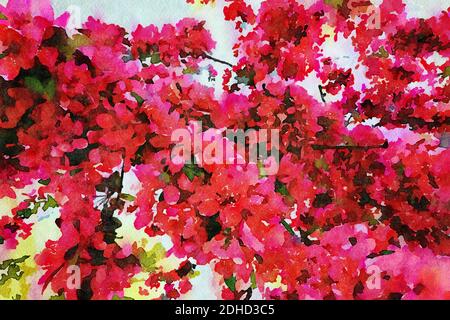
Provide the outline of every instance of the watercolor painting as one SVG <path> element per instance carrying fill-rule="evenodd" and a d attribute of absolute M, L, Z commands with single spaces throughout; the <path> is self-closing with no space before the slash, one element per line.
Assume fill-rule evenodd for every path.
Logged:
<path fill-rule="evenodd" d="M 450 0 L 98 0 L 1 0 L 0 5 L 0 300 L 246 300 L 401 300 L 450 299 Z"/>

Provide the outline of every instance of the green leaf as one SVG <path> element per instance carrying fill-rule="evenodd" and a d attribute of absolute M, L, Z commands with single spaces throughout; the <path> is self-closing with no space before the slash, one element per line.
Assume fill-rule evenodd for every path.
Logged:
<path fill-rule="evenodd" d="M 256 280 L 256 276 L 254 271 L 252 271 L 251 275 L 250 279 L 251 277 L 251 287 L 252 289 L 256 289 L 257 287 Z"/>
<path fill-rule="evenodd" d="M 225 282 L 225 283 L 230 290 L 234 292 L 236 291 L 236 278 L 233 274 L 233 276 L 224 280 Z"/>
<path fill-rule="evenodd" d="M 30 256 L 26 255 L 16 259 L 10 259 L 6 260 L 1 263 L 0 264 L 0 270 L 4 270 L 9 266 L 12 264 L 15 264 L 22 263 L 27 260 Z"/>
<path fill-rule="evenodd" d="M 139 107 L 140 105 L 141 107 L 144 102 L 146 100 L 141 97 L 141 96 L 134 92 L 129 93 L 135 98 L 137 103 L 138 103 Z"/>
<path fill-rule="evenodd" d="M 51 100 L 54 98 L 56 90 L 56 83 L 52 78 L 47 84 L 45 87 L 44 93 L 46 94 L 47 98 Z"/>
<path fill-rule="evenodd" d="M 376 54 L 375 52 L 375 56 L 382 58 L 388 58 L 389 56 L 389 54 L 386 49 L 382 46 Z"/>
<path fill-rule="evenodd" d="M 25 86 L 32 91 L 38 94 L 44 95 L 45 94 L 46 95 L 48 99 L 53 99 L 55 94 L 56 89 L 56 85 L 55 80 L 51 79 L 45 84 L 44 84 L 38 79 L 34 77 L 26 77 L 25 80 Z"/>
<path fill-rule="evenodd" d="M 73 38 L 68 38 L 66 42 L 67 43 L 60 43 L 58 47 L 59 51 L 63 54 L 67 60 L 69 60 L 73 59 L 73 56 L 76 50 L 82 47 L 90 45 L 92 41 L 87 35 L 81 34 L 77 34 L 72 37 Z"/>
<path fill-rule="evenodd" d="M 281 223 L 289 233 L 293 236 L 295 236 L 296 235 L 292 227 L 283 219 L 282 218 Z"/>
<path fill-rule="evenodd" d="M 207 233 L 207 237 L 208 241 L 209 241 L 222 231 L 222 225 L 217 221 L 219 217 L 219 213 L 215 214 L 215 215 L 203 218 L 203 224 L 205 229 Z"/>
<path fill-rule="evenodd" d="M 314 162 L 315 167 L 318 169 L 322 169 L 327 171 L 329 169 L 329 165 L 327 163 L 324 158 L 319 158 L 321 159 L 316 159 Z"/>
<path fill-rule="evenodd" d="M 379 224 L 378 220 L 372 217 L 368 220 L 370 226 L 374 226 Z"/>
<path fill-rule="evenodd" d="M 264 165 L 262 161 L 258 161 L 257 163 L 257 167 L 259 171 L 259 178 L 263 178 L 267 176 L 266 171 Z"/>
<path fill-rule="evenodd" d="M 157 53 L 153 53 L 151 56 L 151 63 L 153 64 L 157 64 L 161 62 L 160 54 L 158 51 Z"/>
<path fill-rule="evenodd" d="M 151 250 L 147 252 L 145 250 L 141 248 L 140 252 L 138 256 L 142 269 L 147 272 L 152 272 L 156 270 L 156 264 L 161 260 L 166 257 L 166 251 L 163 245 L 159 243 L 158 243 L 153 246 Z"/>
<path fill-rule="evenodd" d="M 118 295 L 114 295 L 112 298 L 112 300 L 136 300 L 130 297 L 125 296 L 123 297 L 119 297 Z"/>
<path fill-rule="evenodd" d="M 30 218 L 33 213 L 33 211 L 29 208 L 21 210 L 20 209 L 17 213 L 17 216 L 23 219 L 27 219 Z"/>
<path fill-rule="evenodd" d="M 50 177 L 49 179 L 44 179 L 46 180 L 41 179 L 37 181 L 39 182 L 37 183 L 47 186 L 51 181 Z"/>
<path fill-rule="evenodd" d="M 444 68 L 443 77 L 445 78 L 450 76 L 450 66 L 446 66 L 445 70 Z"/>
<path fill-rule="evenodd" d="M 250 81 L 250 79 L 249 78 L 245 76 L 239 77 L 237 75 L 236 80 L 239 83 L 237 84 L 242 84 L 247 85 Z"/>
<path fill-rule="evenodd" d="M 192 271 L 186 276 L 190 279 L 193 279 L 199 276 L 200 276 L 201 272 L 200 274 L 200 271 L 196 270 L 198 271 Z"/>
<path fill-rule="evenodd" d="M 337 8 L 342 6 L 343 2 L 343 0 L 325 0 L 324 2 L 329 5 L 337 9 Z"/>
<path fill-rule="evenodd" d="M 0 12 L 0 20 L 7 20 L 8 19 L 6 15 Z"/>
<path fill-rule="evenodd" d="M 237 74 L 235 78 L 237 82 L 237 84 L 241 84 L 253 86 L 255 84 L 254 79 L 256 74 L 255 70 L 247 67 L 243 68 L 245 69 L 239 70 L 235 73 Z"/>
<path fill-rule="evenodd" d="M 1 278 L 0 279 L 0 285 L 4 285 L 7 281 L 11 279 L 20 280 L 24 272 L 20 270 L 20 268 L 18 265 L 14 264 L 9 267 L 6 274 L 2 274 Z"/>
<path fill-rule="evenodd" d="M 51 296 L 49 300 L 65 300 L 65 298 L 64 294 L 59 295 Z"/>
<path fill-rule="evenodd" d="M 78 169 L 74 169 L 70 171 L 70 176 L 73 176 L 80 172 L 84 171 L 83 170 L 82 168 L 76 168 Z"/>
<path fill-rule="evenodd" d="M 26 77 L 25 80 L 25 86 L 32 91 L 39 94 L 43 94 L 45 90 L 45 89 L 43 85 L 37 78 L 31 77 Z"/>
<path fill-rule="evenodd" d="M 0 244 L 3 244 L 4 242 L 4 238 L 0 236 Z"/>
<path fill-rule="evenodd" d="M 195 176 L 200 177 L 201 177 L 203 173 L 203 169 L 194 164 L 187 164 L 183 167 L 183 171 L 190 181 L 192 182 L 195 177 Z"/>
<path fill-rule="evenodd" d="M 38 211 L 40 207 L 40 203 L 34 203 L 33 206 L 32 210 L 31 208 L 32 214 L 36 214 Z"/>
<path fill-rule="evenodd" d="M 188 179 L 192 182 L 196 175 L 194 170 L 191 168 L 187 166 L 186 165 L 183 169 L 184 174 L 188 177 Z"/>
<path fill-rule="evenodd" d="M 127 201 L 131 201 L 130 202 L 135 200 L 137 198 L 134 196 L 129 194 L 123 193 L 121 193 L 120 198 Z"/>
<path fill-rule="evenodd" d="M 53 197 L 49 195 L 47 198 L 47 200 L 44 205 L 43 207 L 43 211 L 45 211 L 49 209 L 50 208 L 54 208 L 58 207 L 58 203 L 56 201 Z"/>
<path fill-rule="evenodd" d="M 381 251 L 380 251 L 379 255 L 389 255 L 394 253 L 394 251 L 390 250 L 383 250 Z"/>
<path fill-rule="evenodd" d="M 160 174 L 159 179 L 165 183 L 166 184 L 168 184 L 170 181 L 170 175 L 168 173 L 164 172 Z"/>
<path fill-rule="evenodd" d="M 232 229 L 229 227 L 228 227 L 223 230 L 223 234 L 227 236 L 231 235 L 231 233 Z"/>
<path fill-rule="evenodd" d="M 1 274 L 0 282 L 0 286 L 5 284 L 8 280 L 12 279 L 19 280 L 22 276 L 24 273 L 20 268 L 19 263 L 23 263 L 25 260 L 29 258 L 29 256 L 23 256 L 23 257 L 16 259 L 10 259 L 5 261 L 0 264 L 0 269 L 2 270 L 6 270 L 6 273 Z"/>
<path fill-rule="evenodd" d="M 275 183 L 275 191 L 280 194 L 284 196 L 288 196 L 290 195 L 288 190 L 287 189 L 286 185 L 278 180 L 276 180 Z"/>
<path fill-rule="evenodd" d="M 193 68 L 189 67 L 188 67 L 181 72 L 184 74 L 196 74 L 197 72 L 197 70 Z"/>

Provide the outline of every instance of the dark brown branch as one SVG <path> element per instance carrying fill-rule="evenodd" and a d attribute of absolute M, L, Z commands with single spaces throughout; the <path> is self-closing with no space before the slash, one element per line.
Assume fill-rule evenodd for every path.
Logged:
<path fill-rule="evenodd" d="M 122 154 L 123 162 L 122 167 L 120 175 L 120 185 L 117 197 L 117 202 L 120 199 L 123 187 L 124 174 L 125 158 L 125 151 L 123 151 L 123 156 Z"/>
<path fill-rule="evenodd" d="M 320 85 L 318 86 L 321 98 L 324 103 L 326 103 L 325 99 L 326 95 L 326 94 L 327 93 L 323 92 L 323 88 L 322 85 Z"/>
<path fill-rule="evenodd" d="M 226 61 L 219 59 L 216 58 L 209 55 L 205 53 L 203 53 L 203 57 L 219 63 L 227 65 L 230 67 L 232 67 L 234 66 L 230 63 Z"/>
<path fill-rule="evenodd" d="M 421 129 L 425 127 L 429 130 L 435 129 L 444 126 L 450 125 L 450 117 L 442 118 L 437 114 L 432 117 L 433 121 L 427 121 L 421 118 L 413 117 L 409 117 L 397 119 L 396 120 L 392 119 L 385 119 L 381 121 L 375 126 L 385 126 L 386 124 L 405 125 L 409 125 L 413 131 L 414 130 Z"/>
<path fill-rule="evenodd" d="M 352 146 L 345 146 L 347 145 L 337 146 L 324 145 L 312 144 L 311 147 L 315 150 L 363 150 L 376 149 L 380 148 L 385 149 L 388 147 L 388 141 L 386 140 L 382 145 L 366 146 L 358 146 L 360 145 Z"/>

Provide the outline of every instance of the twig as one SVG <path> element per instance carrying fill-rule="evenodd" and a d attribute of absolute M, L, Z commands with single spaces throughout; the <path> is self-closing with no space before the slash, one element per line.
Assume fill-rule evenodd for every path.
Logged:
<path fill-rule="evenodd" d="M 123 152 L 123 162 L 120 177 L 120 186 L 117 197 L 117 200 L 119 200 L 122 192 L 123 186 L 124 174 L 125 158 L 125 152 Z"/>
<path fill-rule="evenodd" d="M 314 144 L 310 146 L 315 150 L 344 150 L 342 149 L 350 150 L 365 150 L 382 148 L 384 149 L 388 148 L 388 141 L 386 140 L 382 145 L 368 146 L 358 146 L 360 145 L 352 146 L 347 146 L 345 145 L 339 146 L 322 145 Z"/>
<path fill-rule="evenodd" d="M 228 66 L 232 67 L 234 66 L 230 63 L 226 61 L 219 59 L 216 58 L 209 55 L 205 53 L 203 53 L 203 57 L 214 61 L 222 64 L 228 65 Z"/>
<path fill-rule="evenodd" d="M 327 94 L 323 92 L 323 88 L 322 85 L 318 85 L 319 90 L 321 98 L 324 103 L 326 103 L 325 97 L 326 95 Z"/>

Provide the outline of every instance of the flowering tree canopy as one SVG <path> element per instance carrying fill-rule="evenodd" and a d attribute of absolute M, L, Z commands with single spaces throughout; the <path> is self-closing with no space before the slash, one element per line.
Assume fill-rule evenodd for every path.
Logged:
<path fill-rule="evenodd" d="M 349 0 L 318 0 L 306 6 L 295 0 L 265 0 L 257 11 L 244 0 L 227 0 L 222 15 L 240 33 L 233 48 L 237 63 L 226 62 L 213 55 L 216 43 L 203 22 L 188 17 L 175 24 L 140 26 L 131 31 L 90 17 L 77 32 L 67 32 L 68 13 L 56 18 L 48 1 L 12 0 L 0 8 L 0 199 L 17 199 L 17 204 L 10 210 L 0 206 L 0 258 L 9 257 L 35 230 L 38 212 L 57 211 L 54 223 L 59 230 L 59 238 L 46 240 L 45 247 L 33 256 L 13 257 L 0 264 L 0 269 L 8 271 L 0 278 L 0 286 L 23 277 L 21 266 L 26 259 L 35 261 L 39 291 L 67 299 L 102 299 L 123 298 L 127 289 L 144 274 L 138 290 L 144 299 L 151 290 L 160 290 L 160 295 L 174 300 L 190 292 L 197 267 L 211 265 L 220 299 L 245 299 L 257 294 L 266 299 L 450 299 L 450 163 L 450 72 L 449 11 L 427 19 L 408 17 L 403 2 L 383 0 L 373 16 L 373 6 Z M 267 176 L 258 164 L 182 164 L 171 162 L 172 131 L 189 127 L 193 121 L 201 122 L 203 134 L 212 128 L 277 129 L 280 133 L 278 173 Z M 134 229 L 149 238 L 170 238 L 169 250 L 157 246 L 150 252 L 137 243 L 121 241 L 123 222 L 131 217 Z M 358 58 L 356 68 L 344 68 L 324 47 L 348 41 Z M 206 70 L 211 81 L 222 81 L 223 93 L 195 77 Z M 73 287 L 66 269 L 76 265 L 80 271 L 80 286 Z M 139 188 L 134 194 L 124 191 L 124 180 L 131 176 L 138 180 Z M 305 81 L 316 80 L 319 98 L 306 89 Z M 169 256 L 177 259 L 170 267 L 162 267 L 155 262 Z M 216 66 L 226 67 L 221 80 Z M 374 271 L 379 278 L 371 282 Z"/>

